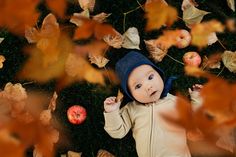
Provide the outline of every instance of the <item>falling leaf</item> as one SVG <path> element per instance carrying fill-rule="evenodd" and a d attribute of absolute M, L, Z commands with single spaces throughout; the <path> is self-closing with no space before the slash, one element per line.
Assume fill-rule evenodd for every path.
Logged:
<path fill-rule="evenodd" d="M 209 35 L 211 35 L 211 33 L 218 32 L 223 32 L 224 30 L 224 26 L 219 22 L 215 20 L 210 20 L 212 21 L 203 22 L 192 26 L 191 30 L 191 34 L 192 38 L 191 44 L 197 46 L 201 48 L 208 45 L 209 40 Z"/>
<path fill-rule="evenodd" d="M 1 9 L 0 20 L 0 26 L 2 27 L 6 27 L 9 31 L 18 35 L 23 35 L 25 30 L 26 25 L 31 27 L 35 25 L 37 21 L 39 16 L 39 12 L 37 12 L 37 9 L 36 9 L 39 2 L 39 0 L 24 0 L 24 3 L 22 3 L 22 0 L 10 0 L 12 1 L 6 0 L 1 0 L 0 11 Z"/>
<path fill-rule="evenodd" d="M 202 10 L 200 10 L 198 9 L 192 5 L 191 4 L 188 8 L 183 11 L 183 19 L 186 25 L 186 26 L 191 27 L 192 25 L 200 23 L 204 16 L 210 13 Z"/>
<path fill-rule="evenodd" d="M 116 99 L 116 102 L 122 102 L 124 96 L 122 92 L 121 92 L 119 88 Z"/>
<path fill-rule="evenodd" d="M 63 18 L 67 7 L 67 1 L 65 0 L 46 0 L 46 3 L 49 8 L 57 15 L 62 18 L 62 16 Z"/>
<path fill-rule="evenodd" d="M 211 45 L 217 41 L 218 41 L 218 39 L 215 32 L 212 32 L 208 37 L 208 45 Z"/>
<path fill-rule="evenodd" d="M 236 31 L 236 27 L 235 26 L 236 22 L 235 19 L 227 19 L 226 22 L 226 28 L 231 32 L 235 32 Z"/>
<path fill-rule="evenodd" d="M 70 19 L 70 22 L 74 24 L 79 27 L 79 25 L 80 27 L 83 23 L 82 19 L 81 21 L 79 17 L 81 16 L 82 17 L 89 18 L 90 17 L 89 10 L 85 10 L 80 13 L 73 13 L 73 15 Z"/>
<path fill-rule="evenodd" d="M 114 155 L 107 151 L 103 149 L 99 149 L 99 150 L 96 157 L 116 157 Z"/>
<path fill-rule="evenodd" d="M 81 152 L 77 153 L 79 152 L 69 151 L 68 150 L 67 155 L 69 157 L 81 157 L 82 153 Z"/>
<path fill-rule="evenodd" d="M 177 20 L 177 16 L 178 14 L 175 8 L 172 7 L 167 5 L 161 0 L 157 0 L 150 3 L 145 4 L 145 9 L 146 13 L 145 16 L 147 19 L 147 24 L 145 29 L 148 31 L 155 29 L 159 29 L 161 26 L 165 25 L 170 26 Z"/>
<path fill-rule="evenodd" d="M 224 51 L 224 53 L 222 55 L 222 60 L 226 68 L 227 67 L 229 70 L 230 71 L 234 73 L 236 73 L 236 53 L 231 51 Z"/>
<path fill-rule="evenodd" d="M 199 5 L 194 1 L 196 0 L 183 0 L 181 7 L 182 11 L 184 11 L 190 7 L 192 6 L 196 7 Z"/>
<path fill-rule="evenodd" d="M 3 68 L 3 62 L 5 61 L 5 57 L 2 55 L 0 55 L 0 69 Z"/>
<path fill-rule="evenodd" d="M 150 55 L 153 59 L 153 60 L 157 62 L 161 62 L 164 57 L 167 53 L 167 50 L 163 50 L 158 47 L 155 41 L 156 40 L 144 40 L 145 44 L 147 49 L 150 54 Z"/>
<path fill-rule="evenodd" d="M 99 22 L 100 23 L 104 23 L 106 21 L 107 17 L 108 17 L 112 14 L 108 14 L 103 12 L 98 14 L 93 16 L 92 19 Z"/>
<path fill-rule="evenodd" d="M 86 59 L 76 54 L 72 54 L 71 52 L 68 57 L 65 66 L 65 70 L 68 75 L 69 76 L 74 78 L 74 79 L 78 81 L 85 80 L 89 82 L 94 83 L 104 84 L 104 78 L 101 72 L 98 70 L 92 67 Z"/>
<path fill-rule="evenodd" d="M 108 45 L 118 49 L 119 48 L 123 47 L 122 46 L 123 41 L 123 37 L 120 33 L 115 30 L 114 30 L 116 34 L 114 37 L 114 35 L 110 35 L 109 33 L 109 35 L 105 35 L 103 38 L 103 39 Z"/>
<path fill-rule="evenodd" d="M 217 68 L 219 69 L 221 65 L 222 55 L 221 53 L 216 53 L 218 54 L 214 54 L 208 57 L 205 56 L 203 59 L 202 68 L 205 69 L 203 68 L 209 69 L 213 69 Z"/>
<path fill-rule="evenodd" d="M 83 10 L 90 9 L 88 10 L 93 11 L 95 4 L 95 0 L 78 0 L 80 6 Z"/>
<path fill-rule="evenodd" d="M 44 55 L 43 62 L 43 66 L 46 67 L 50 64 L 56 61 L 57 61 L 59 52 L 58 45 L 58 40 L 60 36 L 60 30 L 59 25 L 57 22 L 56 17 L 52 14 L 48 14 L 44 19 L 41 28 L 41 29 L 39 32 L 37 29 L 28 27 L 25 32 L 25 36 L 29 43 L 37 43 L 37 48 L 41 50 L 43 57 Z"/>
<path fill-rule="evenodd" d="M 227 3 L 231 10 L 232 9 L 234 12 L 235 10 L 235 0 L 227 0 Z"/>
<path fill-rule="evenodd" d="M 0 43 L 3 43 L 1 42 L 5 39 L 0 37 Z"/>
<path fill-rule="evenodd" d="M 98 22 L 94 20 L 90 20 L 90 19 L 84 17 L 78 16 L 78 20 L 82 21 L 82 26 L 78 27 L 75 32 L 74 35 L 74 39 L 77 40 L 82 39 L 86 39 L 92 36 L 93 34 L 96 39 L 100 40 L 106 35 L 116 35 L 112 26 L 108 24 L 103 24 Z"/>
<path fill-rule="evenodd" d="M 106 67 L 104 66 L 110 61 L 108 59 L 102 56 L 98 55 L 94 55 L 89 53 L 89 56 L 88 56 L 91 63 L 93 64 L 93 63 L 95 64 L 100 68 Z"/>
<path fill-rule="evenodd" d="M 123 35 L 123 40 L 122 47 L 129 49 L 136 49 L 140 50 L 139 46 L 140 42 L 139 32 L 138 32 L 137 28 L 133 27 L 129 28 Z"/>

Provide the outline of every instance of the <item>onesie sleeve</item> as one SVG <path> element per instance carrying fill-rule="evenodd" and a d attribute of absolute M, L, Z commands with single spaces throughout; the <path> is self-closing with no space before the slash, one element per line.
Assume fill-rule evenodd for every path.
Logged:
<path fill-rule="evenodd" d="M 111 137 L 121 139 L 119 138 L 123 138 L 129 131 L 131 127 L 131 120 L 130 109 L 127 104 L 126 106 L 125 106 L 119 110 L 114 111 L 109 113 L 105 113 L 104 111 L 105 124 L 104 128 L 105 130 Z"/>

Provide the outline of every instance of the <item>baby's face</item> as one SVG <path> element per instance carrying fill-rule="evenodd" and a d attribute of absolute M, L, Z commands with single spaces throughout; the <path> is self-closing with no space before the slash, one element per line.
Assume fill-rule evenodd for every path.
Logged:
<path fill-rule="evenodd" d="M 164 84 L 162 79 L 158 72 L 151 66 L 149 65 L 141 65 L 134 69 L 130 74 L 128 80 L 128 87 L 133 97 L 138 101 L 142 103 L 149 103 L 157 101 L 159 99 L 164 87 Z"/>

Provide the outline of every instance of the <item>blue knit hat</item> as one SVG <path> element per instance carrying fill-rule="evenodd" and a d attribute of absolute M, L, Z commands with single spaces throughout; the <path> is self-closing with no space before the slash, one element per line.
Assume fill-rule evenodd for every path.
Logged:
<path fill-rule="evenodd" d="M 116 63 L 115 69 L 118 76 L 120 80 L 122 89 L 128 97 L 134 100 L 134 99 L 128 89 L 127 83 L 128 79 L 128 77 L 133 70 L 138 66 L 146 64 L 152 66 L 159 74 L 163 80 L 164 83 L 164 88 L 161 97 L 165 97 L 169 91 L 171 86 L 171 82 L 173 81 L 167 81 L 167 84 L 165 82 L 165 78 L 163 70 L 158 67 L 154 64 L 148 59 L 143 55 L 140 53 L 135 51 L 131 51 L 122 58 Z M 167 85 L 167 87 L 165 87 L 166 86 Z"/>

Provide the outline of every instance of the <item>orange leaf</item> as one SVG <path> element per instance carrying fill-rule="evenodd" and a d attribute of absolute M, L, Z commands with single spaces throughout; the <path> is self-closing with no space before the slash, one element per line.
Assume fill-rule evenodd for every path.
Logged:
<path fill-rule="evenodd" d="M 0 26 L 3 27 L 7 27 L 7 29 L 11 32 L 16 34 L 23 35 L 26 26 L 30 26 L 31 27 L 35 25 L 38 19 L 39 15 L 39 14 L 36 10 L 36 8 L 37 4 L 38 6 L 39 0 L 24 0 L 24 2 L 21 1 L 23 0 L 1 0 L 0 5 L 1 14 L 0 15 Z"/>
<path fill-rule="evenodd" d="M 146 30 L 149 31 L 154 29 L 158 29 L 162 26 L 164 25 L 171 26 L 177 19 L 177 13 L 176 9 L 172 7 L 167 5 L 161 0 L 157 0 L 146 4 L 145 7 L 146 15 L 145 15 L 148 21 L 147 20 Z"/>

